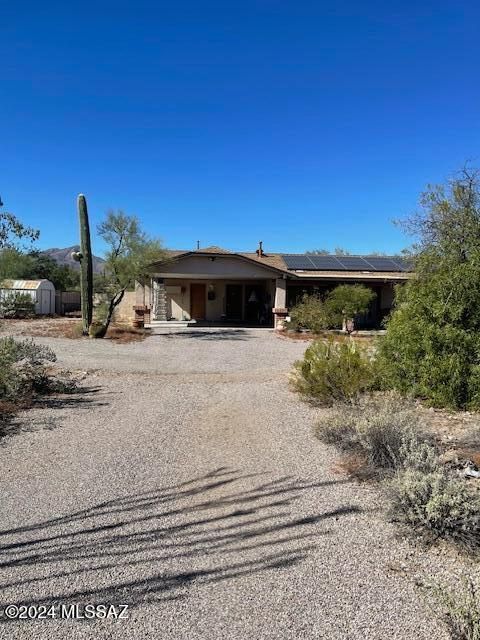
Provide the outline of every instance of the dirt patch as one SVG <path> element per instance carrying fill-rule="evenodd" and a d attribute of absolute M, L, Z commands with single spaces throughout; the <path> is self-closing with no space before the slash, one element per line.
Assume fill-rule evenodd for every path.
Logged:
<path fill-rule="evenodd" d="M 307 332 L 281 331 L 277 331 L 276 335 L 281 338 L 288 340 L 304 342 L 309 342 L 320 339 L 325 340 L 332 339 L 336 342 L 342 343 L 352 338 L 357 342 L 368 344 L 370 344 L 377 338 L 378 332 L 366 333 L 353 332 L 350 336 L 336 331 L 326 331 L 318 334 Z"/>
<path fill-rule="evenodd" d="M 87 339 L 82 336 L 81 322 L 78 318 L 52 317 L 41 317 L 43 318 L 23 319 L 14 319 L 2 320 L 0 323 L 0 335 L 61 338 L 76 339 Z M 105 339 L 111 340 L 121 343 L 135 342 L 143 340 L 149 334 L 147 330 L 134 328 L 127 325 L 119 324 L 113 324 L 109 327 Z"/>
<path fill-rule="evenodd" d="M 445 410 L 422 407 L 419 403 L 419 413 L 428 432 L 430 432 L 437 443 L 441 452 L 441 459 L 445 464 L 461 471 L 469 467 L 480 470 L 480 413 L 474 412 L 450 412 Z M 480 489 L 480 479 L 474 479 L 475 488 Z"/>

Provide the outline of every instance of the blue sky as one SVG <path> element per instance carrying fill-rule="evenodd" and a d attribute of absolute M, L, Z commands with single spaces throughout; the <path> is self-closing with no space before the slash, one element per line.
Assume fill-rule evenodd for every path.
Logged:
<path fill-rule="evenodd" d="M 373 2 L 272 1 L 154 1 L 58 3 L 46 2 L 0 3 L 0 192 L 7 209 L 41 230 L 40 247 L 66 246 L 77 242 L 76 193 L 86 193 L 93 226 L 112 207 L 138 215 L 148 233 L 162 237 L 167 247 L 194 248 L 197 238 L 203 246 L 215 244 L 238 250 L 253 249 L 261 238 L 267 251 L 299 252 L 316 247 L 343 246 L 357 253 L 379 250 L 394 253 L 409 242 L 390 222 L 411 212 L 425 183 L 442 181 L 469 159 L 478 165 L 480 84 L 478 80 L 480 5 L 476 2 L 433 1 Z"/>

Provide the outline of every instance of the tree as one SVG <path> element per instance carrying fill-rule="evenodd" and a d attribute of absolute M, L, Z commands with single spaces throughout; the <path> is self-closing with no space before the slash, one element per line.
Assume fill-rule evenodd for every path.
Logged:
<path fill-rule="evenodd" d="M 8 271 L 21 253 L 20 243 L 24 240 L 32 242 L 38 239 L 39 235 L 39 231 L 25 225 L 15 216 L 11 213 L 0 211 L 0 280 L 8 276 Z M 0 198 L 0 207 L 4 206 Z"/>
<path fill-rule="evenodd" d="M 79 273 L 66 265 L 60 265 L 48 255 L 35 251 L 28 253 L 24 253 L 18 249 L 14 248 L 6 248 L 1 251 L 0 262 L 0 278 L 23 279 L 48 279 L 53 283 L 56 289 L 64 291 L 78 289 L 79 281 Z"/>
<path fill-rule="evenodd" d="M 335 247 L 334 251 L 335 255 L 340 256 L 347 256 L 351 255 L 351 252 L 341 247 Z"/>
<path fill-rule="evenodd" d="M 38 239 L 39 235 L 39 231 L 32 228 L 21 223 L 19 219 L 11 213 L 0 211 L 0 250 L 1 250 L 18 246 L 18 241 L 23 240 L 34 241 Z M 4 204 L 0 202 L 0 207 Z"/>
<path fill-rule="evenodd" d="M 300 301 L 295 304 L 290 313 L 290 319 L 289 330 L 298 331 L 302 329 L 306 329 L 315 333 L 319 333 L 323 330 L 327 329 L 329 325 L 329 321 L 325 306 L 319 295 L 307 295 L 305 294 Z"/>
<path fill-rule="evenodd" d="M 306 252 L 307 255 L 332 255 L 332 252 L 327 249 L 321 248 L 317 249 L 314 249 Z M 343 256 L 347 256 L 352 254 L 347 250 L 341 247 L 336 247 L 334 250 L 333 255 Z"/>
<path fill-rule="evenodd" d="M 98 227 L 98 233 L 107 245 L 106 260 L 104 267 L 104 275 L 96 280 L 97 292 L 104 294 L 106 301 L 105 316 L 102 320 L 101 325 L 95 331 L 95 337 L 104 337 L 112 318 L 115 309 L 121 302 L 127 290 L 133 288 L 136 281 L 147 277 L 149 265 L 153 262 L 162 258 L 164 254 L 160 241 L 148 237 L 141 229 L 138 219 L 134 216 L 129 216 L 121 211 L 110 211 L 103 222 Z"/>
<path fill-rule="evenodd" d="M 367 311 L 369 306 L 377 294 L 371 289 L 361 284 L 356 284 L 352 285 L 339 285 L 334 289 L 328 293 L 325 304 L 331 323 L 337 325 L 347 328 L 347 320 L 354 320 L 356 316 Z M 354 330 L 352 325 L 351 330 Z"/>
<path fill-rule="evenodd" d="M 379 359 L 387 384 L 403 392 L 424 398 L 433 406 L 480 409 L 480 184 L 478 172 L 465 167 L 459 174 L 444 185 L 428 187 L 421 197 L 420 210 L 403 223 L 407 230 L 415 235 L 416 241 L 412 253 L 416 275 L 406 285 L 397 289 L 395 310 L 388 321 L 386 335 L 380 344 Z"/>
<path fill-rule="evenodd" d="M 330 253 L 331 252 L 327 249 L 321 248 L 317 249 L 314 249 L 307 251 L 306 252 L 307 255 L 329 255 Z"/>
<path fill-rule="evenodd" d="M 29 278 L 34 279 L 48 279 L 54 284 L 56 289 L 64 291 L 78 289 L 79 285 L 79 272 L 66 265 L 58 264 L 52 257 L 40 252 L 36 251 L 28 254 L 31 262 Z"/>
<path fill-rule="evenodd" d="M 31 266 L 31 261 L 29 256 L 18 249 L 8 247 L 0 250 L 0 281 L 6 278 L 15 279 L 30 279 L 29 275 Z"/>

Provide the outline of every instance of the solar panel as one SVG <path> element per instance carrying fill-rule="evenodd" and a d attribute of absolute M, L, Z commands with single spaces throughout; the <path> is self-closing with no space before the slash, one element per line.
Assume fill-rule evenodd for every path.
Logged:
<path fill-rule="evenodd" d="M 395 257 L 391 260 L 400 267 L 402 271 L 404 271 L 408 272 L 413 271 L 413 263 L 412 261 L 405 258 L 399 257 Z"/>
<path fill-rule="evenodd" d="M 359 271 L 372 271 L 372 266 L 363 257 L 353 256 L 339 256 L 338 259 L 346 270 Z"/>
<path fill-rule="evenodd" d="M 392 259 L 388 257 L 378 256 L 366 256 L 365 260 L 370 264 L 374 271 L 386 271 L 384 272 L 393 271 L 397 271 L 402 270 L 399 265 L 395 263 Z"/>
<path fill-rule="evenodd" d="M 314 270 L 323 271 L 363 271 L 386 272 L 411 271 L 412 267 L 411 263 L 407 260 L 403 258 L 380 256 L 343 256 L 307 254 L 283 254 L 282 257 L 287 265 L 287 269 L 310 271 Z"/>
<path fill-rule="evenodd" d="M 288 269 L 297 270 L 313 270 L 316 268 L 310 259 L 308 255 L 297 255 L 287 254 L 282 256 L 286 264 Z"/>
<path fill-rule="evenodd" d="M 313 264 L 315 269 L 320 270 L 344 270 L 344 268 L 336 256 L 315 255 L 311 255 L 310 258 Z"/>

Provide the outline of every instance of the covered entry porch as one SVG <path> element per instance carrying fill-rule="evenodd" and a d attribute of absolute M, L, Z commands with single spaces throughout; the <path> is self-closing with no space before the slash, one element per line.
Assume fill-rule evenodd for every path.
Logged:
<path fill-rule="evenodd" d="M 275 279 L 254 279 L 246 280 L 215 278 L 202 279 L 198 278 L 165 278 L 153 277 L 151 284 L 151 299 L 150 303 L 152 320 L 166 322 L 174 321 L 179 322 L 193 321 L 206 324 L 245 324 L 251 326 L 273 326 L 273 317 L 272 310 L 276 291 Z"/>
<path fill-rule="evenodd" d="M 280 313 L 285 314 L 287 274 L 283 270 L 264 263 L 261 259 L 256 259 L 239 254 L 232 254 L 215 246 L 190 252 L 182 252 L 164 260 L 152 264 L 149 280 L 136 285 L 136 310 L 153 323 L 179 323 L 236 324 L 263 327 L 276 327 Z"/>

